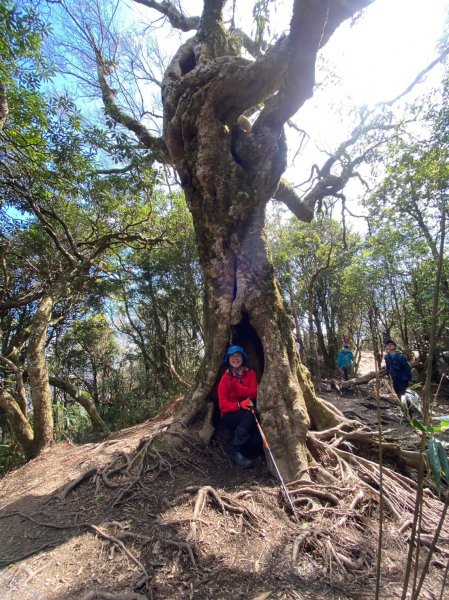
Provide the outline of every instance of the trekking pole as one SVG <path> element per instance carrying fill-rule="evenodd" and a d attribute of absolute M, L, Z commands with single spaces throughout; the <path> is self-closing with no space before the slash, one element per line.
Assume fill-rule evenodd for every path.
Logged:
<path fill-rule="evenodd" d="M 287 489 L 280 472 L 275 461 L 269 445 L 267 440 L 265 436 L 255 412 L 253 408 L 250 409 L 255 419 L 256 424 L 262 439 L 264 448 L 267 450 L 276 472 L 280 483 L 282 492 L 291 510 L 296 522 L 299 522 L 293 503 Z"/>

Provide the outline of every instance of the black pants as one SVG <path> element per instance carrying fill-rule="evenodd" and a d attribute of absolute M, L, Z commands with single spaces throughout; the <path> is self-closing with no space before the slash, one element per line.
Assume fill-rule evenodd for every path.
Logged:
<path fill-rule="evenodd" d="M 343 372 L 344 379 L 345 381 L 349 380 L 349 367 L 341 367 L 341 368 Z"/>
<path fill-rule="evenodd" d="M 407 388 L 408 382 L 409 381 L 397 380 L 392 380 L 392 382 L 394 390 L 399 398 L 403 395 L 405 394 Z"/>
<path fill-rule="evenodd" d="M 241 452 L 252 457 L 256 456 L 262 452 L 262 440 L 256 424 L 255 418 L 251 411 L 240 409 L 238 411 L 227 413 L 222 416 L 222 422 L 231 432 L 233 436 L 232 442 L 233 450 Z"/>

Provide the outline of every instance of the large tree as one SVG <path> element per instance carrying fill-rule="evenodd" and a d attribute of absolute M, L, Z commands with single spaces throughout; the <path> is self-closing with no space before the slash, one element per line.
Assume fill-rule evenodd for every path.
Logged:
<path fill-rule="evenodd" d="M 281 471 L 287 479 L 293 479 L 307 464 L 305 441 L 310 423 L 319 428 L 335 424 L 338 417 L 315 397 L 306 371 L 300 363 L 293 340 L 291 326 L 275 278 L 263 231 L 266 205 L 273 198 L 283 201 L 299 219 L 312 220 L 314 205 L 333 187 L 322 183 L 302 201 L 281 178 L 286 167 L 287 145 L 283 127 L 313 93 L 317 53 L 341 23 L 369 4 L 369 0 L 293 0 L 289 32 L 266 49 L 231 25 L 227 27 L 224 18 L 225 0 L 205 0 L 199 17 L 186 17 L 180 7 L 182 3 L 139 0 L 148 10 L 148 17 L 164 16 L 174 28 L 195 33 L 180 46 L 164 74 L 161 84 L 163 119 L 162 136 L 154 135 L 144 122 L 128 112 L 123 98 L 112 85 L 110 77 L 115 67 L 117 41 L 112 35 L 105 43 L 104 30 L 97 36 L 91 24 L 81 16 L 75 17 L 77 26 L 94 53 L 99 84 L 107 117 L 134 132 L 142 145 L 152 150 L 154 158 L 176 169 L 194 223 L 204 287 L 206 352 L 195 385 L 186 396 L 179 419 L 189 425 L 205 417 L 208 398 L 217 379 L 227 344 L 231 341 L 245 344 L 262 375 L 258 397 L 262 421 Z M 251 125 L 242 115 L 253 116 Z"/>
<path fill-rule="evenodd" d="M 135 94 L 132 80 L 123 78 L 133 70 L 155 84 L 158 79 L 152 58 L 160 58 L 152 45 L 146 55 L 126 64 L 125 50 L 136 46 L 135 40 L 121 40 L 113 23 L 117 7 L 96 2 L 79 7 L 65 0 L 57 5 L 63 7 L 71 32 L 58 46 L 66 53 L 59 65 L 93 90 L 90 74 L 95 71 L 96 85 L 102 99 L 106 118 L 110 126 L 136 135 L 139 146 L 148 150 L 155 163 L 164 164 L 175 171 L 193 219 L 204 288 L 205 354 L 194 385 L 186 396 L 177 420 L 189 425 L 206 420 L 200 436 L 207 441 L 208 400 L 220 374 L 225 349 L 230 342 L 245 344 L 261 377 L 258 400 L 262 421 L 283 476 L 291 480 L 307 465 L 306 434 L 310 424 L 318 428 L 335 425 L 340 417 L 315 397 L 307 371 L 300 363 L 293 338 L 291 324 L 276 282 L 263 231 L 267 203 L 273 198 L 285 204 L 300 220 L 312 221 L 314 208 L 326 195 L 338 193 L 348 179 L 323 172 L 315 186 L 301 199 L 281 177 L 286 169 L 287 147 L 284 126 L 313 93 L 317 55 L 339 25 L 369 4 L 371 0 L 293 0 L 288 33 L 267 44 L 263 37 L 269 3 L 258 3 L 256 32 L 253 40 L 234 25 L 236 4 L 220 0 L 203 0 L 201 16 L 186 17 L 187 2 L 140 0 L 149 22 L 160 25 L 161 18 L 180 32 L 192 32 L 192 36 L 179 47 L 159 80 L 161 96 L 158 107 L 148 85 Z M 78 55 L 65 45 L 77 38 Z M 157 130 L 157 113 L 162 109 L 162 128 Z"/>

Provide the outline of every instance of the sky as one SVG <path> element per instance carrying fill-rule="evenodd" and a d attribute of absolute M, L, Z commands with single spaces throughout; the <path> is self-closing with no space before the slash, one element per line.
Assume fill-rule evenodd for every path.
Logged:
<path fill-rule="evenodd" d="M 349 23 L 344 23 L 327 44 L 324 52 L 337 66 L 355 104 L 370 104 L 391 99 L 399 94 L 436 55 L 436 43 L 442 34 L 449 4 L 446 0 L 377 0 L 365 10 L 365 14 L 355 26 L 351 27 Z"/>

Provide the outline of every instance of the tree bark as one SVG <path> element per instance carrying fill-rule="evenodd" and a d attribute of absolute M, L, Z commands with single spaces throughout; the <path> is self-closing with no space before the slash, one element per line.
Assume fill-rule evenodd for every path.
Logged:
<path fill-rule="evenodd" d="M 213 202 L 202 193 L 195 193 L 188 188 L 188 202 L 193 214 L 204 281 L 207 349 L 196 388 L 186 398 L 179 418 L 188 425 L 206 411 L 206 399 L 216 381 L 227 344 L 245 315 L 248 319 L 263 347 L 263 376 L 259 386 L 258 401 L 262 425 L 279 468 L 286 480 L 294 479 L 300 470 L 307 466 L 305 442 L 307 430 L 310 424 L 309 411 L 315 425 L 325 427 L 340 421 L 330 408 L 316 400 L 308 374 L 299 361 L 288 316 L 273 273 L 273 269 L 263 233 L 264 209 L 254 198 L 251 188 L 257 188 L 255 181 L 243 191 L 232 181 L 232 188 L 228 188 L 230 179 L 226 170 L 216 166 L 204 179 L 203 191 L 209 184 L 215 191 L 220 187 L 216 183 L 212 186 L 208 177 L 219 178 L 219 184 L 225 186 L 222 197 Z M 220 205 L 227 205 L 227 211 L 219 210 Z M 244 344 L 245 339 L 233 339 Z"/>
<path fill-rule="evenodd" d="M 53 422 L 52 403 L 49 382 L 49 378 L 45 354 L 48 325 L 50 321 L 55 299 L 54 294 L 48 293 L 42 299 L 31 324 L 31 328 L 27 351 L 27 368 L 33 406 L 33 426 L 34 432 L 33 451 L 36 455 L 53 443 Z"/>
<path fill-rule="evenodd" d="M 317 337 L 315 331 L 313 313 L 310 305 L 313 303 L 312 293 L 309 289 L 308 312 L 309 340 L 309 368 L 311 368 L 313 379 L 315 383 L 315 388 L 320 392 L 322 388 L 322 380 L 320 359 L 317 347 Z"/>
<path fill-rule="evenodd" d="M 4 364 L 6 367 L 7 372 L 9 372 L 14 375 L 15 379 L 16 395 L 16 400 L 21 411 L 25 418 L 29 417 L 28 416 L 27 400 L 24 382 L 23 379 L 23 369 L 17 366 L 14 362 L 10 360 L 6 357 L 0 354 L 0 362 Z M 7 387 L 7 378 L 4 382 L 5 387 Z"/>
<path fill-rule="evenodd" d="M 26 454 L 30 456 L 33 454 L 33 444 L 34 436 L 33 431 L 28 421 L 15 400 L 12 395 L 5 390 L 0 388 L 0 407 L 4 410 L 14 433 L 24 449 Z"/>
<path fill-rule="evenodd" d="M 309 423 L 304 394 L 312 394 L 309 381 L 304 378 L 292 336 L 290 321 L 286 314 L 282 299 L 275 281 L 262 231 L 264 216 L 262 211 L 253 211 L 253 215 L 247 213 L 249 222 L 239 231 L 231 234 L 227 244 L 221 239 L 219 223 L 215 230 L 216 249 L 219 244 L 219 252 L 212 257 L 205 244 L 201 262 L 205 277 L 207 328 L 207 351 L 199 383 L 193 393 L 184 402 L 181 419 L 189 423 L 205 411 L 205 400 L 216 380 L 226 347 L 235 327 L 240 323 L 244 314 L 248 315 L 250 322 L 262 344 L 264 369 L 259 388 L 258 401 L 262 425 L 279 468 L 287 480 L 295 477 L 299 471 L 307 465 L 305 438 Z M 204 235 L 205 231 L 197 231 L 198 236 Z M 201 229 L 197 222 L 197 230 Z"/>

